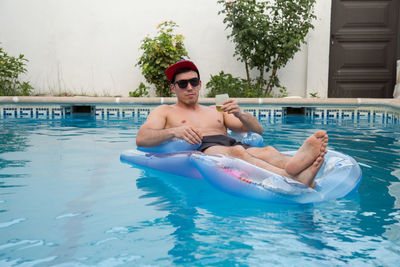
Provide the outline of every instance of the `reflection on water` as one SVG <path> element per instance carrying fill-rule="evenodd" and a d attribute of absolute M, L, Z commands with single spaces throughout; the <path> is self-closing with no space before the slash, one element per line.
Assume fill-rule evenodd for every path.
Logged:
<path fill-rule="evenodd" d="M 187 205 L 191 202 L 188 198 L 194 186 L 185 186 L 186 182 L 192 183 L 196 181 L 187 181 L 187 178 L 179 177 L 172 177 L 172 179 L 165 177 L 163 173 L 157 172 L 158 176 L 152 175 L 152 171 L 145 171 L 143 178 L 137 179 L 137 187 L 146 193 L 140 197 L 155 199 L 149 204 L 156 206 L 161 210 L 168 211 L 168 214 L 165 219 L 167 223 L 173 226 L 175 230 L 172 234 L 175 239 L 173 248 L 168 251 L 169 255 L 173 256 L 173 262 L 177 264 L 194 261 L 194 254 L 198 249 L 199 245 L 193 235 L 195 231 L 195 218 L 199 215 L 196 208 L 193 206 Z M 188 191 L 182 190 L 182 187 L 188 189 Z"/>
<path fill-rule="evenodd" d="M 27 132 L 22 132 L 17 130 L 19 129 L 15 126 L 11 127 L 6 122 L 5 126 L 3 122 L 0 128 L 0 153 L 23 151 L 27 148 L 26 147 L 28 140 L 27 136 Z"/>
<path fill-rule="evenodd" d="M 7 155 L 7 153 L 16 152 L 22 152 L 26 150 L 29 144 L 29 132 L 20 130 L 17 124 L 4 121 L 0 121 L 0 169 L 11 168 L 21 168 L 26 166 L 30 161 L 29 159 L 20 159 Z M 17 169 L 11 173 L 0 174 L 0 188 L 10 188 L 24 186 L 18 183 L 18 179 L 26 176 L 25 174 L 17 173 L 18 169 Z M 0 212 L 4 212 L 7 210 L 0 210 Z M 5 193 L 0 191 L 0 195 L 1 194 Z"/>

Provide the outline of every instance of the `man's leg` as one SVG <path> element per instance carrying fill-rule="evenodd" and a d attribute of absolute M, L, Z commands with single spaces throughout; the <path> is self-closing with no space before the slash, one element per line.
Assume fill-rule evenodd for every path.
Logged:
<path fill-rule="evenodd" d="M 205 154 L 214 155 L 219 154 L 226 155 L 244 160 L 254 165 L 281 175 L 285 176 L 289 175 L 284 171 L 284 169 L 274 166 L 269 163 L 265 161 L 255 157 L 248 153 L 246 149 L 239 145 L 230 147 L 224 146 L 220 146 L 216 145 L 218 146 L 214 146 L 207 148 L 204 152 Z"/>
<path fill-rule="evenodd" d="M 264 161 L 274 166 L 284 170 L 292 176 L 296 176 L 311 165 L 319 156 L 323 156 L 326 152 L 326 148 L 328 140 L 328 136 L 325 131 L 321 130 L 315 133 L 305 140 L 303 144 L 293 157 L 281 153 L 271 146 L 259 148 L 260 147 L 254 147 L 247 149 L 248 153 L 255 157 Z"/>
<path fill-rule="evenodd" d="M 234 157 L 239 158 L 257 166 L 280 175 L 292 178 L 298 181 L 303 183 L 308 186 L 313 187 L 314 185 L 314 179 L 323 162 L 324 156 L 323 154 L 317 157 L 313 163 L 297 175 L 292 175 L 288 174 L 285 170 L 272 165 L 258 158 L 254 157 L 250 154 L 241 146 L 226 147 L 222 146 L 214 146 L 207 148 L 203 153 L 213 155 L 217 154 L 221 154 L 228 155 Z"/>
<path fill-rule="evenodd" d="M 287 163 L 291 160 L 292 156 L 291 156 L 281 153 L 273 147 L 271 146 L 268 146 L 264 147 L 251 147 L 245 150 L 254 157 L 264 161 L 272 165 L 281 169 L 284 169 Z"/>

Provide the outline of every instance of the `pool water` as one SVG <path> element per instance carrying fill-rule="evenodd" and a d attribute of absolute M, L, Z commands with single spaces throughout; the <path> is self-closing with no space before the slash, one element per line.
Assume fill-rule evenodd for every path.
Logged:
<path fill-rule="evenodd" d="M 0 120 L 0 266 L 247 266 L 292 265 L 301 266 L 340 265 L 393 266 L 398 264 L 400 255 L 400 125 L 346 121 L 314 121 L 301 117 L 289 117 L 263 124 L 265 144 L 273 145 L 280 150 L 293 150 L 302 144 L 303 140 L 317 129 L 325 129 L 329 135 L 329 148 L 351 155 L 362 164 L 363 178 L 358 192 L 343 199 L 310 205 L 287 205 L 273 204 L 238 198 L 218 191 L 204 181 L 185 178 L 121 163 L 119 159 L 121 151 L 135 147 L 135 137 L 141 122 L 132 120 L 106 121 L 83 116 L 59 120 L 36 120 L 10 119 Z"/>

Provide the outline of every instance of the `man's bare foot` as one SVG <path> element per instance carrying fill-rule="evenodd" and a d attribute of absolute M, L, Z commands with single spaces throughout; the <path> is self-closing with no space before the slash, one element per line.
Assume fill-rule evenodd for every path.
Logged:
<path fill-rule="evenodd" d="M 285 171 L 292 176 L 296 176 L 309 167 L 315 162 L 317 158 L 326 154 L 326 148 L 328 140 L 328 134 L 323 130 L 319 130 L 311 136 L 305 140 L 303 144 L 292 158 L 288 162 L 285 167 Z"/>
<path fill-rule="evenodd" d="M 312 165 L 307 168 L 297 176 L 293 177 L 292 178 L 297 181 L 302 183 L 312 188 L 316 187 L 315 186 L 315 178 L 324 161 L 324 156 L 322 155 L 323 156 L 318 156 L 316 160 L 312 163 Z"/>

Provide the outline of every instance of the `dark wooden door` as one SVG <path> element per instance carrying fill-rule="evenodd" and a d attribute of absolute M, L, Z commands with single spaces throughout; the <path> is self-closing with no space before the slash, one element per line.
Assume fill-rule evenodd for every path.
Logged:
<path fill-rule="evenodd" d="M 332 0 L 332 7 L 331 34 L 330 57 L 328 97 L 352 97 L 375 98 L 388 98 L 392 97 L 395 83 L 397 51 L 400 0 Z"/>

